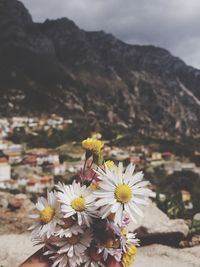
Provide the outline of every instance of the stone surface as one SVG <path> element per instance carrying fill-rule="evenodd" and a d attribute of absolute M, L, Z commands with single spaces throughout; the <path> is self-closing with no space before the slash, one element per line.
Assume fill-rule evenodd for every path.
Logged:
<path fill-rule="evenodd" d="M 168 218 L 168 216 L 156 207 L 155 203 L 151 203 L 149 207 L 145 208 L 144 213 L 144 218 L 142 218 L 138 219 L 138 224 L 130 224 L 129 229 L 133 231 L 137 229 L 138 236 L 143 242 L 147 244 L 152 243 L 172 244 L 177 245 L 180 241 L 180 240 L 187 236 L 189 232 L 189 229 L 187 225 L 184 220 L 180 219 L 178 219 L 172 220 Z"/>
<path fill-rule="evenodd" d="M 35 205 L 29 200 L 27 196 L 23 194 L 19 194 L 15 195 L 5 192 L 0 192 L 0 234 L 7 233 L 20 233 L 25 232 L 29 228 L 33 220 L 28 216 L 34 213 Z"/>
<path fill-rule="evenodd" d="M 176 249 L 161 245 L 151 245 L 149 246 L 139 248 L 135 263 L 133 267 L 169 267 L 199 267 L 200 251 L 200 246 L 184 249 Z M 32 243 L 28 234 L 24 234 L 18 235 L 12 234 L 14 235 L 0 235 L 0 267 L 18 267 L 22 262 L 40 248 L 38 247 L 33 247 Z"/>
<path fill-rule="evenodd" d="M 17 267 L 25 260 L 39 249 L 39 247 L 34 247 L 33 244 L 30 239 L 30 235 L 28 234 L 23 234 L 19 235 L 15 234 L 10 234 L 12 235 L 0 235 L 0 266 L 3 267 Z"/>
<path fill-rule="evenodd" d="M 138 254 L 136 258 L 135 264 L 131 265 L 134 267 L 187 267 L 199 267 L 200 265 L 200 248 L 199 246 L 191 248 L 181 249 L 177 249 L 166 246 L 153 244 L 155 245 L 152 245 L 140 248 Z"/>

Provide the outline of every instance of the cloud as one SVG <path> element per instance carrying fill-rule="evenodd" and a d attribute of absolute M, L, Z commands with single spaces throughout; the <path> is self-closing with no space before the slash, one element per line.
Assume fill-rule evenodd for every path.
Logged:
<path fill-rule="evenodd" d="M 21 0 L 29 10 L 35 21 L 43 21 L 47 18 L 55 19 L 61 17 L 67 17 L 71 19 L 80 27 L 86 30 L 102 30 L 111 33 L 126 42 L 134 44 L 150 44 L 166 48 L 173 54 L 182 58 L 187 63 L 196 67 L 200 68 L 200 27 L 199 29 L 200 19 L 199 13 L 200 7 L 200 0 L 175 0 L 171 1 L 161 0 L 77 0 Z"/>

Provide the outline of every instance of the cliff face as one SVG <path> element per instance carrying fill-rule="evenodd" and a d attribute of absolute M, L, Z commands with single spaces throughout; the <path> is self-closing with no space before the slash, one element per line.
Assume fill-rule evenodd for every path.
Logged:
<path fill-rule="evenodd" d="M 185 135 L 197 137 L 200 132 L 200 71 L 188 66 L 182 61 L 163 49 L 151 46 L 129 45 L 104 32 L 87 32 L 80 29 L 71 21 L 66 18 L 55 20 L 47 20 L 43 23 L 34 23 L 26 8 L 19 2 L 15 0 L 0 0 L 0 89 L 1 93 L 0 104 L 0 114 L 8 116 L 15 114 L 34 114 L 56 112 L 68 117 L 74 118 L 87 116 L 94 124 L 101 126 L 119 124 L 146 135 L 174 137 L 178 135 Z"/>

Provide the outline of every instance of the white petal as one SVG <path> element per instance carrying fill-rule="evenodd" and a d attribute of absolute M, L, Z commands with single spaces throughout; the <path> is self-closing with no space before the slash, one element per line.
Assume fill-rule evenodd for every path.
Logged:
<path fill-rule="evenodd" d="M 97 206 L 102 206 L 107 204 L 110 205 L 114 204 L 116 201 L 116 199 L 112 198 L 103 198 L 99 200 L 94 204 Z"/>
<path fill-rule="evenodd" d="M 71 248 L 69 246 L 71 245 L 68 244 L 64 246 L 57 252 L 60 254 L 65 253 Z"/>
<path fill-rule="evenodd" d="M 138 223 L 137 222 L 130 208 L 130 204 L 126 204 L 125 206 L 125 210 L 130 218 L 134 223 Z"/>
<path fill-rule="evenodd" d="M 129 206 L 131 210 L 135 212 L 135 213 L 141 217 L 144 217 L 144 215 L 141 209 L 139 209 L 139 208 L 136 204 L 132 202 Z"/>
<path fill-rule="evenodd" d="M 93 193 L 97 198 L 100 197 L 98 198 L 106 197 L 104 198 L 110 197 L 108 198 L 113 197 L 114 193 L 114 191 L 110 192 L 109 192 L 102 190 L 98 190 Z"/>
<path fill-rule="evenodd" d="M 150 196 L 152 192 L 150 189 L 146 188 L 137 188 L 133 190 L 135 196 L 136 195 L 141 195 Z"/>
<path fill-rule="evenodd" d="M 107 205 L 109 206 L 106 206 L 102 207 L 100 211 L 102 218 L 103 219 L 107 217 L 111 212 L 111 206 Z"/>
<path fill-rule="evenodd" d="M 121 178 L 122 177 L 123 171 L 123 166 L 122 162 L 119 162 L 118 167 L 118 174 Z"/>
<path fill-rule="evenodd" d="M 118 223 L 121 227 L 123 219 L 123 205 L 119 205 L 117 212 L 116 212 L 114 220 L 116 224 Z"/>
<path fill-rule="evenodd" d="M 132 201 L 138 204 L 145 205 L 149 204 L 148 203 L 148 201 L 144 199 L 134 197 L 133 196 Z"/>
<path fill-rule="evenodd" d="M 35 219 L 40 217 L 39 214 L 33 214 L 29 215 L 30 218 Z"/>
<path fill-rule="evenodd" d="M 36 204 L 36 208 L 40 211 L 44 209 L 44 205 L 40 202 L 37 202 Z"/>
<path fill-rule="evenodd" d="M 78 219 L 78 224 L 81 225 L 83 224 L 82 217 L 80 213 L 79 212 L 77 213 Z"/>
<path fill-rule="evenodd" d="M 64 218 L 67 218 L 72 216 L 76 213 L 73 211 L 69 212 L 66 212 L 68 213 L 63 212 L 64 214 Z"/>
<path fill-rule="evenodd" d="M 149 181 L 143 181 L 141 182 L 140 182 L 134 185 L 133 187 L 134 189 L 147 186 L 148 184 L 149 186 Z"/>
<path fill-rule="evenodd" d="M 74 253 L 74 247 L 72 245 L 69 250 L 67 255 L 70 257 L 72 257 Z"/>
<path fill-rule="evenodd" d="M 135 166 L 130 163 L 127 167 L 124 175 L 124 182 L 127 183 L 130 179 L 130 177 L 132 177 L 135 167 Z"/>
<path fill-rule="evenodd" d="M 122 205 L 118 202 L 117 202 L 113 204 L 111 209 L 111 213 L 116 213 L 116 211 L 120 208 L 118 207 Z"/>
<path fill-rule="evenodd" d="M 100 188 L 101 188 L 107 191 L 111 191 L 115 189 L 115 186 L 107 183 L 105 182 L 100 182 L 99 184 Z"/>
<path fill-rule="evenodd" d="M 131 177 L 131 180 L 129 181 L 129 185 L 132 186 L 139 182 L 143 179 L 143 175 L 144 176 L 142 172 L 139 172 L 137 173 Z"/>
<path fill-rule="evenodd" d="M 47 201 L 44 197 L 40 197 L 40 200 L 44 207 L 48 206 L 49 205 Z"/>

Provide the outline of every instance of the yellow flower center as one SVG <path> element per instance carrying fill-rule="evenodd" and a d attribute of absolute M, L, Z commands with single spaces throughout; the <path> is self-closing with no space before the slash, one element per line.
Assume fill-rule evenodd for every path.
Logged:
<path fill-rule="evenodd" d="M 68 243 L 71 245 L 75 245 L 76 244 L 80 241 L 81 237 L 81 235 L 79 234 L 75 235 L 71 235 L 73 236 L 66 238 Z"/>
<path fill-rule="evenodd" d="M 89 151 L 95 154 L 99 155 L 101 152 L 104 146 L 103 142 L 100 141 L 100 140 L 93 138 L 88 138 L 82 141 L 82 147 L 88 151 Z"/>
<path fill-rule="evenodd" d="M 74 210 L 79 211 L 83 211 L 85 208 L 86 207 L 85 202 L 85 198 L 81 196 L 80 197 L 74 198 L 71 202 L 71 206 Z"/>
<path fill-rule="evenodd" d="M 50 222 L 53 218 L 55 214 L 55 209 L 49 206 L 49 207 L 44 208 L 41 212 L 40 210 L 40 221 L 46 224 Z"/>
<path fill-rule="evenodd" d="M 125 267 L 127 267 L 131 265 L 134 261 L 134 257 L 130 255 L 126 254 L 124 254 L 122 259 L 123 265 Z"/>
<path fill-rule="evenodd" d="M 135 245 L 131 244 L 130 244 L 128 248 L 127 254 L 128 253 L 130 255 L 135 256 L 137 252 L 137 249 Z"/>
<path fill-rule="evenodd" d="M 126 184 L 120 184 L 116 187 L 115 192 L 115 197 L 119 203 L 125 204 L 129 202 L 131 200 L 132 196 L 132 191 L 130 187 Z"/>
<path fill-rule="evenodd" d="M 128 267 L 129 266 L 134 262 L 136 253 L 137 253 L 137 249 L 135 245 L 131 244 L 132 245 L 129 245 L 127 252 L 123 254 L 122 260 L 124 267 Z"/>

